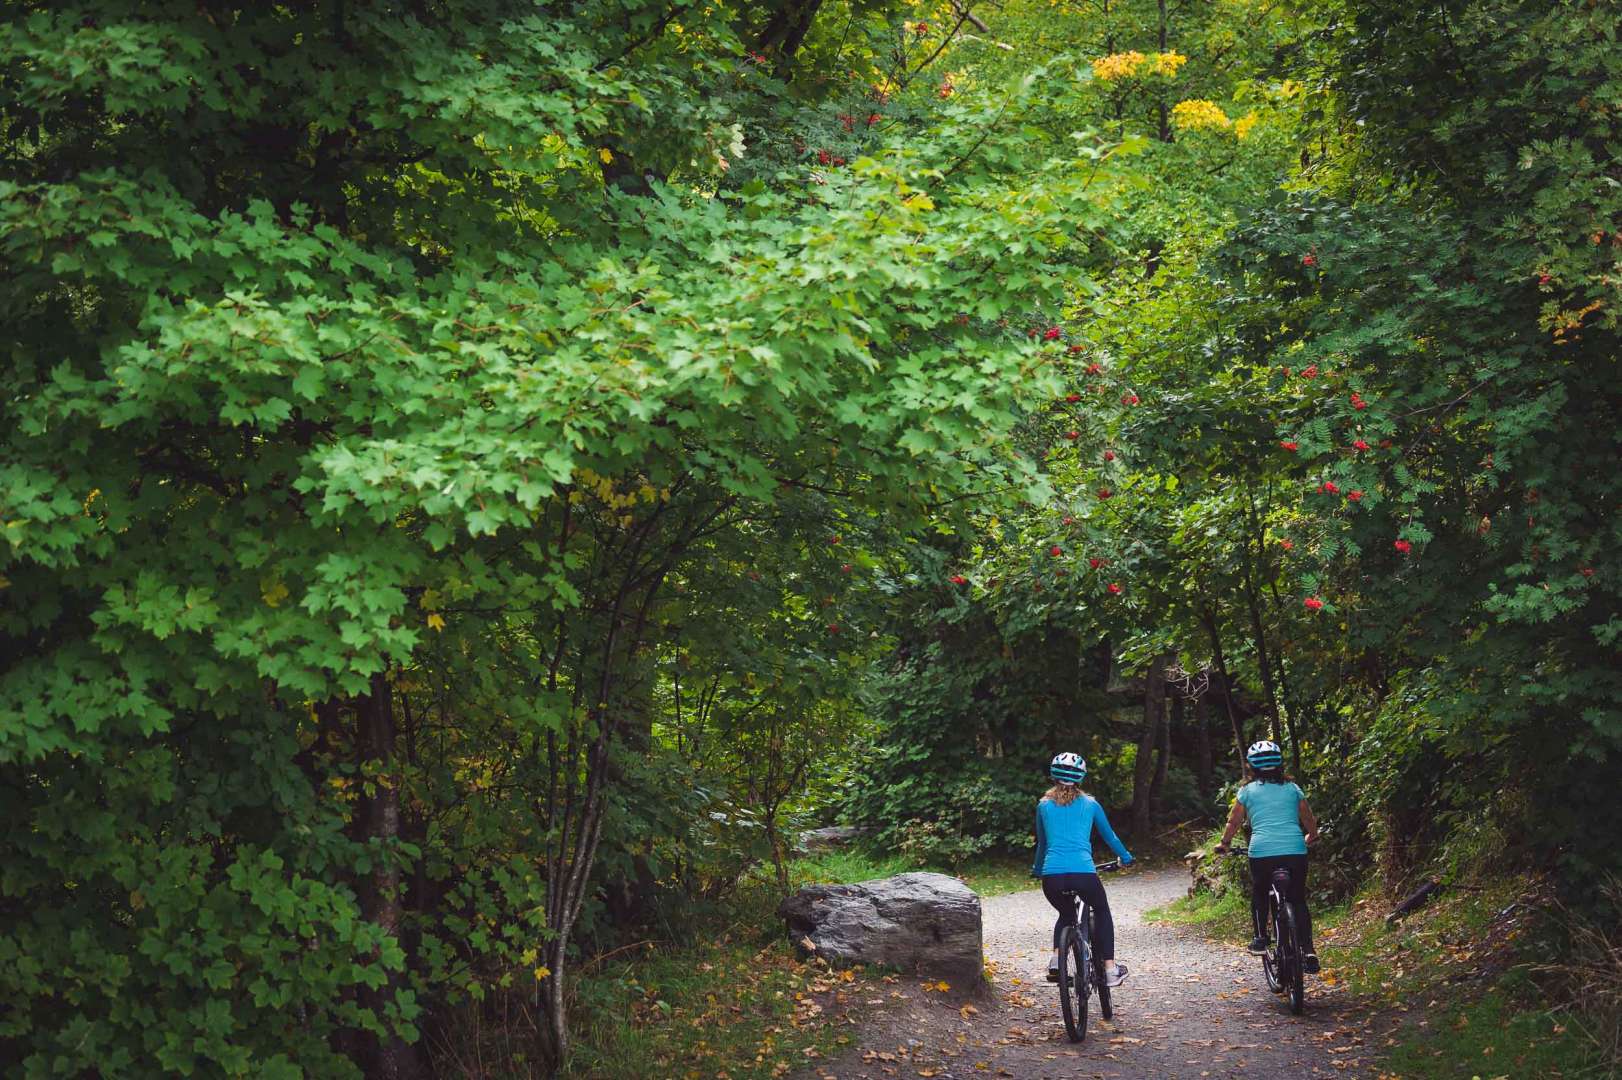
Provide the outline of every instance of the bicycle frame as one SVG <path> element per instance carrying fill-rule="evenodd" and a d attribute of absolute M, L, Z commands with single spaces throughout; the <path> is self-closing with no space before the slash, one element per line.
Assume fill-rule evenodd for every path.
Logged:
<path fill-rule="evenodd" d="M 1076 916 L 1074 923 L 1063 928 L 1059 941 L 1059 987 L 1062 1013 L 1068 1036 L 1074 1042 L 1085 1041 L 1087 1025 L 1088 998 L 1092 992 L 1097 992 L 1101 1016 L 1108 1021 L 1112 1016 L 1110 990 L 1105 981 L 1100 958 L 1094 955 L 1092 948 L 1094 913 L 1078 891 L 1065 894 L 1074 905 Z M 1119 861 L 1098 865 L 1095 870 L 1100 873 L 1120 868 Z"/>
<path fill-rule="evenodd" d="M 1279 868 L 1272 873 L 1269 881 L 1266 926 L 1256 928 L 1261 931 L 1271 927 L 1272 941 L 1261 957 L 1266 983 L 1272 992 L 1286 995 L 1292 1012 L 1298 1015 L 1304 1011 L 1304 975 L 1303 960 L 1296 929 L 1297 919 L 1293 903 L 1287 898 L 1292 876 L 1287 869 Z M 1249 848 L 1233 847 L 1229 851 L 1249 856 Z"/>

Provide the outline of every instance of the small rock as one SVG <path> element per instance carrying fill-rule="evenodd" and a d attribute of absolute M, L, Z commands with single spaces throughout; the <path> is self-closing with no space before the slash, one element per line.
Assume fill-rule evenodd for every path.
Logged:
<path fill-rule="evenodd" d="M 845 846 L 871 833 L 869 827 L 844 825 L 846 826 L 830 826 L 801 832 L 798 837 L 798 850 L 807 852 Z"/>

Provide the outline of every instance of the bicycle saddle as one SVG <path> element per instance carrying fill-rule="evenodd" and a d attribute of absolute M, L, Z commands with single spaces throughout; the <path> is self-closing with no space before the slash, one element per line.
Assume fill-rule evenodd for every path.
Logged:
<path fill-rule="evenodd" d="M 1271 881 L 1274 886 L 1283 889 L 1287 888 L 1291 880 L 1291 876 L 1289 871 L 1285 869 L 1275 869 L 1272 874 Z"/>

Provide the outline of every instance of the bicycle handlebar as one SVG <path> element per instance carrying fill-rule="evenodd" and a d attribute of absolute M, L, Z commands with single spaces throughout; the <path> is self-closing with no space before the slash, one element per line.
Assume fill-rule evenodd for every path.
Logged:
<path fill-rule="evenodd" d="M 1119 859 L 1108 862 L 1095 865 L 1095 872 L 1102 873 L 1116 871 L 1121 869 L 1121 863 Z"/>

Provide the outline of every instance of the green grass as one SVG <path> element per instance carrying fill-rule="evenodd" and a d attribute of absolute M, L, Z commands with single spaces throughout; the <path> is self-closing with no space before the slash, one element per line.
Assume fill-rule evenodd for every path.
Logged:
<path fill-rule="evenodd" d="M 973 861 L 963 868 L 959 876 L 981 896 L 995 896 L 1039 888 L 1039 882 L 1030 876 L 1031 867 L 1029 858 L 1007 858 L 1001 859 L 988 858 Z"/>
<path fill-rule="evenodd" d="M 791 861 L 789 865 L 790 878 L 797 884 L 815 882 L 848 883 L 886 877 L 915 870 L 929 870 L 959 877 L 981 896 L 999 895 L 1037 887 L 1029 873 L 1030 865 L 1028 860 L 1010 856 L 976 858 L 955 870 L 945 865 L 921 865 L 901 855 L 877 852 L 861 846 L 852 846 L 806 856 Z"/>
<path fill-rule="evenodd" d="M 797 884 L 814 882 L 847 883 L 891 876 L 919 868 L 902 856 L 890 854 L 880 854 L 862 847 L 844 847 L 805 856 L 790 861 L 788 870 L 791 880 Z"/>
<path fill-rule="evenodd" d="M 828 1022 L 865 996 L 868 976 L 861 971 L 832 972 L 819 963 L 801 961 L 785 941 L 761 948 L 741 941 L 695 944 L 641 952 L 609 963 L 579 984 L 576 1012 L 579 1024 L 566 1080 L 620 1080 L 627 1077 L 667 1078 L 712 1077 L 723 1071 L 734 1080 L 770 1080 L 834 1050 L 851 1039 L 842 1026 Z"/>
<path fill-rule="evenodd" d="M 1530 1008 L 1517 987 L 1500 985 L 1471 1000 L 1437 1011 L 1405 1033 L 1383 1063 L 1385 1070 L 1404 1080 L 1435 1080 L 1458 1077 L 1577 1077 L 1606 1075 L 1588 1042 L 1575 1032 L 1567 1019 L 1549 1011 Z"/>
<path fill-rule="evenodd" d="M 1249 896 L 1236 889 L 1231 888 L 1220 898 L 1204 892 L 1180 898 L 1160 907 L 1144 912 L 1143 919 L 1150 923 L 1186 925 L 1196 927 L 1221 940 L 1237 943 L 1249 942 L 1251 935 L 1251 918 Z"/>

